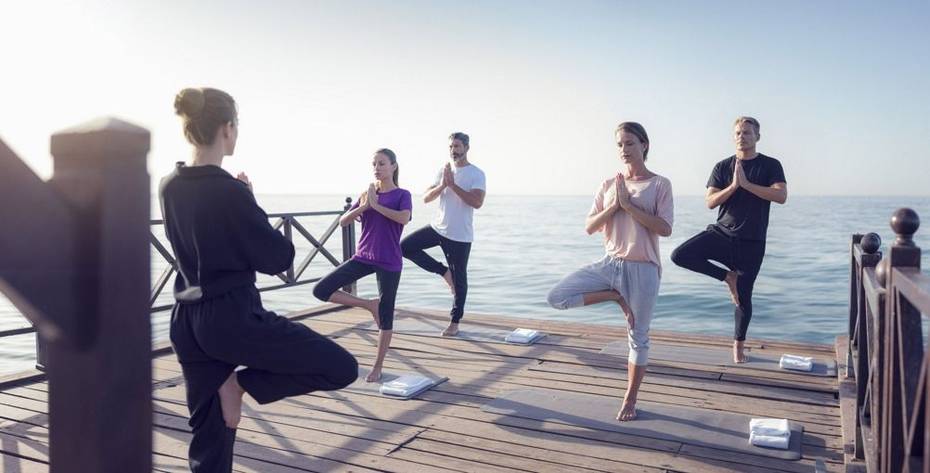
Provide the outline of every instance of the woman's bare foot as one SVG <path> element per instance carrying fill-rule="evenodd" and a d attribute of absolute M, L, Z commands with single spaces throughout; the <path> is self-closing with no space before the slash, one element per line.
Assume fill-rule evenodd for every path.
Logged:
<path fill-rule="evenodd" d="M 459 330 L 458 325 L 460 324 L 456 323 L 450 323 L 450 325 L 445 329 L 441 332 L 441 335 L 447 337 L 451 337 L 457 335 L 457 334 Z"/>
<path fill-rule="evenodd" d="M 377 327 L 380 329 L 381 327 L 380 323 L 379 310 L 380 298 L 375 298 L 368 301 L 367 308 L 372 315 Z"/>
<path fill-rule="evenodd" d="M 635 317 L 632 310 L 629 306 L 625 299 L 621 296 L 619 300 L 617 301 L 621 308 L 624 314 L 627 324 L 628 330 L 633 330 L 635 323 Z"/>
<path fill-rule="evenodd" d="M 731 271 L 727 273 L 724 281 L 727 285 L 729 290 L 732 302 L 734 305 L 739 306 L 739 298 L 737 288 L 737 282 L 738 276 L 736 272 Z"/>
<path fill-rule="evenodd" d="M 381 377 L 381 369 L 383 369 L 379 366 L 377 367 L 373 367 L 370 373 L 366 377 L 366 381 L 370 383 L 379 381 Z"/>
<path fill-rule="evenodd" d="M 237 428 L 241 415 L 242 398 L 245 390 L 239 384 L 237 378 L 237 373 L 234 371 L 220 387 L 218 393 L 220 399 L 222 416 L 227 427 L 233 429 Z"/>
<path fill-rule="evenodd" d="M 453 278 L 450 269 L 447 269 L 447 270 L 442 276 L 445 281 L 449 287 L 450 291 L 454 297 L 455 291 Z"/>
<path fill-rule="evenodd" d="M 747 363 L 747 358 L 744 352 L 744 341 L 734 341 L 733 350 L 734 363 Z"/>
<path fill-rule="evenodd" d="M 616 417 L 617 420 L 622 422 L 631 421 L 636 419 L 636 413 L 635 406 L 636 400 L 629 398 L 624 398 L 621 408 Z"/>

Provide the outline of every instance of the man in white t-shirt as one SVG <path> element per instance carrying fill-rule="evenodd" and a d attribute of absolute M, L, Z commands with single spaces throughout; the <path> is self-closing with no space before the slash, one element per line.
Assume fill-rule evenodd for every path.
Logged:
<path fill-rule="evenodd" d="M 433 184 L 424 194 L 424 204 L 439 198 L 439 213 L 434 221 L 404 238 L 401 242 L 403 256 L 422 268 L 444 278 L 454 296 L 450 325 L 442 332 L 443 337 L 457 335 L 459 322 L 463 316 L 467 289 L 467 265 L 473 238 L 473 211 L 483 205 L 486 187 L 484 172 L 468 162 L 469 137 L 466 133 L 456 132 L 449 136 L 450 143 L 449 147 L 451 163 L 447 163 L 437 175 Z M 440 245 L 448 266 L 437 261 L 423 250 Z"/>

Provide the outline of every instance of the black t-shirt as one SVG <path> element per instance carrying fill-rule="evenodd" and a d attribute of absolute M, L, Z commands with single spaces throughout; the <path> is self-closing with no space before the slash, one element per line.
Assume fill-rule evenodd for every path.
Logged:
<path fill-rule="evenodd" d="M 719 206 L 717 222 L 717 227 L 728 235 L 746 240 L 765 241 L 770 209 L 770 201 L 761 198 L 740 187 L 724 203 Z M 742 161 L 743 170 L 749 181 L 754 184 L 767 187 L 779 182 L 786 182 L 783 168 L 777 159 L 759 153 L 756 158 Z M 724 190 L 732 181 L 736 159 L 735 155 L 719 162 L 715 165 L 706 186 Z"/>

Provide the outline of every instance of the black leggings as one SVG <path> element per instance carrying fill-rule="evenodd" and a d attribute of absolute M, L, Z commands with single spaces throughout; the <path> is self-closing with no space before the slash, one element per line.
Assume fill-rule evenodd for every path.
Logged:
<path fill-rule="evenodd" d="M 327 302 L 333 294 L 342 287 L 373 273 L 376 274 L 379 292 L 379 314 L 380 330 L 392 330 L 396 297 L 400 279 L 401 271 L 388 271 L 374 265 L 350 259 L 338 267 L 318 282 L 313 291 L 314 296 L 322 301 Z"/>
<path fill-rule="evenodd" d="M 671 259 L 676 265 L 724 281 L 728 271 L 711 263 L 710 259 L 720 263 L 737 273 L 737 289 L 739 304 L 734 311 L 735 324 L 734 339 L 740 341 L 745 340 L 752 313 L 752 294 L 754 283 L 760 269 L 765 252 L 765 242 L 745 240 L 731 237 L 723 233 L 715 225 L 710 225 L 707 229 L 684 242 L 672 252 Z"/>
<path fill-rule="evenodd" d="M 426 271 L 443 276 L 447 270 L 451 270 L 455 293 L 453 306 L 450 312 L 453 323 L 459 323 L 463 316 L 468 286 L 467 281 L 467 267 L 471 246 L 471 242 L 458 242 L 442 236 L 431 227 L 428 225 L 410 234 L 401 241 L 401 248 L 404 256 Z M 448 267 L 437 261 L 423 250 L 440 245 L 445 257 Z"/>
<path fill-rule="evenodd" d="M 285 398 L 321 390 L 325 391 L 342 389 L 356 380 L 358 371 L 356 359 L 339 345 L 305 326 L 263 309 L 258 292 L 254 287 L 242 287 L 201 302 L 175 305 L 170 322 L 170 340 L 182 368 L 193 435 L 189 448 L 189 466 L 193 473 L 227 473 L 231 471 L 236 430 L 227 427 L 222 416 L 218 388 L 239 365 L 247 367 L 237 372 L 239 385 L 261 405 Z"/>

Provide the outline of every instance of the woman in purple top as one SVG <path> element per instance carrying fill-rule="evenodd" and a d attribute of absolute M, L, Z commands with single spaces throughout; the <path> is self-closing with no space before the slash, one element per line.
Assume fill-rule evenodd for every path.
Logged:
<path fill-rule="evenodd" d="M 411 193 L 398 187 L 398 167 L 395 153 L 388 149 L 380 149 L 374 153 L 372 165 L 376 182 L 371 184 L 367 192 L 362 194 L 354 206 L 339 219 L 342 226 L 350 225 L 357 219 L 361 220 L 362 230 L 357 251 L 354 257 L 320 280 L 314 289 L 314 294 L 319 300 L 368 309 L 380 330 L 377 358 L 366 380 L 371 383 L 380 379 L 383 360 L 391 341 L 394 307 L 402 266 L 400 239 L 403 228 L 411 219 L 412 206 Z M 372 299 L 362 299 L 339 289 L 372 273 L 376 274 L 380 297 Z"/>

